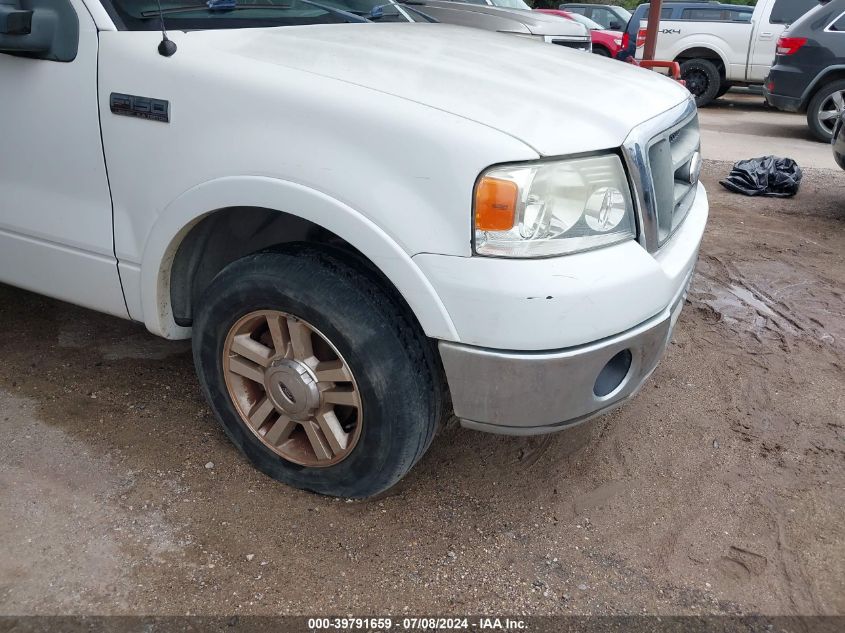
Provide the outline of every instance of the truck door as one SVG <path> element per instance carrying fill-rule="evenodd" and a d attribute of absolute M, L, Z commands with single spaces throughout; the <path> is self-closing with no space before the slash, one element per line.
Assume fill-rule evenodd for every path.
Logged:
<path fill-rule="evenodd" d="M 94 21 L 81 0 L 4 0 L 0 5 L 5 18 L 0 25 L 0 73 L 0 137 L 3 149 L 0 153 L 0 281 L 116 315 L 127 317 L 113 249 L 112 211 L 99 125 L 97 86 L 98 35 Z"/>
<path fill-rule="evenodd" d="M 754 18 L 755 23 L 753 28 L 747 73 L 747 81 L 763 83 L 767 77 L 776 55 L 776 47 L 777 41 L 789 24 L 793 22 L 818 4 L 818 0 L 764 0 L 758 3 Z"/>

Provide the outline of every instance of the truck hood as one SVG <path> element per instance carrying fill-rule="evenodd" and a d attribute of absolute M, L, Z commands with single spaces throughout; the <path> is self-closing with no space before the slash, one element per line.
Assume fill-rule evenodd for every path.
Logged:
<path fill-rule="evenodd" d="M 541 155 L 550 156 L 619 147 L 632 128 L 690 98 L 686 88 L 653 72 L 587 53 L 522 37 L 442 24 L 417 23 L 395 24 L 342 24 L 272 28 L 196 31 L 185 34 L 186 44 L 209 49 L 203 53 L 210 64 L 216 55 L 230 55 L 268 65 L 267 80 L 272 81 L 272 66 L 282 66 L 323 76 L 399 97 L 492 127 L 529 145 Z"/>

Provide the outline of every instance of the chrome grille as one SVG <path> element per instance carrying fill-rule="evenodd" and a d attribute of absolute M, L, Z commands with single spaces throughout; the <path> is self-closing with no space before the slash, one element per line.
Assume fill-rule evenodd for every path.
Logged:
<path fill-rule="evenodd" d="M 566 47 L 587 52 L 592 52 L 592 42 L 588 39 L 567 39 L 554 36 L 545 36 L 545 42 Z"/>
<path fill-rule="evenodd" d="M 623 148 L 638 205 L 641 243 L 651 252 L 658 250 L 671 236 L 683 222 L 694 202 L 697 190 L 700 161 L 700 134 L 697 113 L 694 102 L 690 100 L 664 114 L 649 121 L 635 129 L 625 142 Z"/>

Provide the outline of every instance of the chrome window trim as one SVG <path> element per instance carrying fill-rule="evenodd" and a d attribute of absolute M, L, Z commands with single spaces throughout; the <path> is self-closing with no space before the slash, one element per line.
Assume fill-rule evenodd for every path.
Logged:
<path fill-rule="evenodd" d="M 388 0 L 389 4 L 391 4 L 396 7 L 398 13 L 407 19 L 409 23 L 414 23 L 417 21 L 410 14 L 410 12 L 406 11 L 401 5 L 401 4 L 392 0 Z M 425 21 L 421 16 L 417 16 L 418 19 Z"/>
<path fill-rule="evenodd" d="M 694 99 L 691 96 L 688 100 L 634 128 L 622 145 L 622 152 L 631 180 L 639 227 L 638 241 L 648 252 L 653 253 L 660 249 L 659 233 L 653 174 L 649 161 L 649 150 L 657 142 L 669 137 L 675 132 L 689 123 L 698 114 Z"/>
<path fill-rule="evenodd" d="M 845 33 L 845 31 L 835 30 L 832 29 L 833 25 L 845 16 L 845 11 L 841 12 L 835 19 L 831 21 L 825 29 L 824 32 L 837 33 Z"/>

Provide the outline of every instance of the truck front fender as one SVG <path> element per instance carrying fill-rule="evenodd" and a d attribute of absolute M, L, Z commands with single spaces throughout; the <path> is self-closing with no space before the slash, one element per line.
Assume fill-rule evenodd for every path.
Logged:
<path fill-rule="evenodd" d="M 405 251 L 386 233 L 362 214 L 342 202 L 312 188 L 288 181 L 264 176 L 251 175 L 226 177 L 205 182 L 186 191 L 167 205 L 155 222 L 144 247 L 139 279 L 142 317 L 145 324 L 152 333 L 171 339 L 190 338 L 191 330 L 175 323 L 171 304 L 170 283 L 172 265 L 180 244 L 193 226 L 216 210 L 234 207 L 258 207 L 282 212 L 299 217 L 332 232 L 353 246 L 371 261 L 394 286 L 411 308 L 428 337 L 459 341 L 455 327 L 439 297 L 426 277 Z"/>

